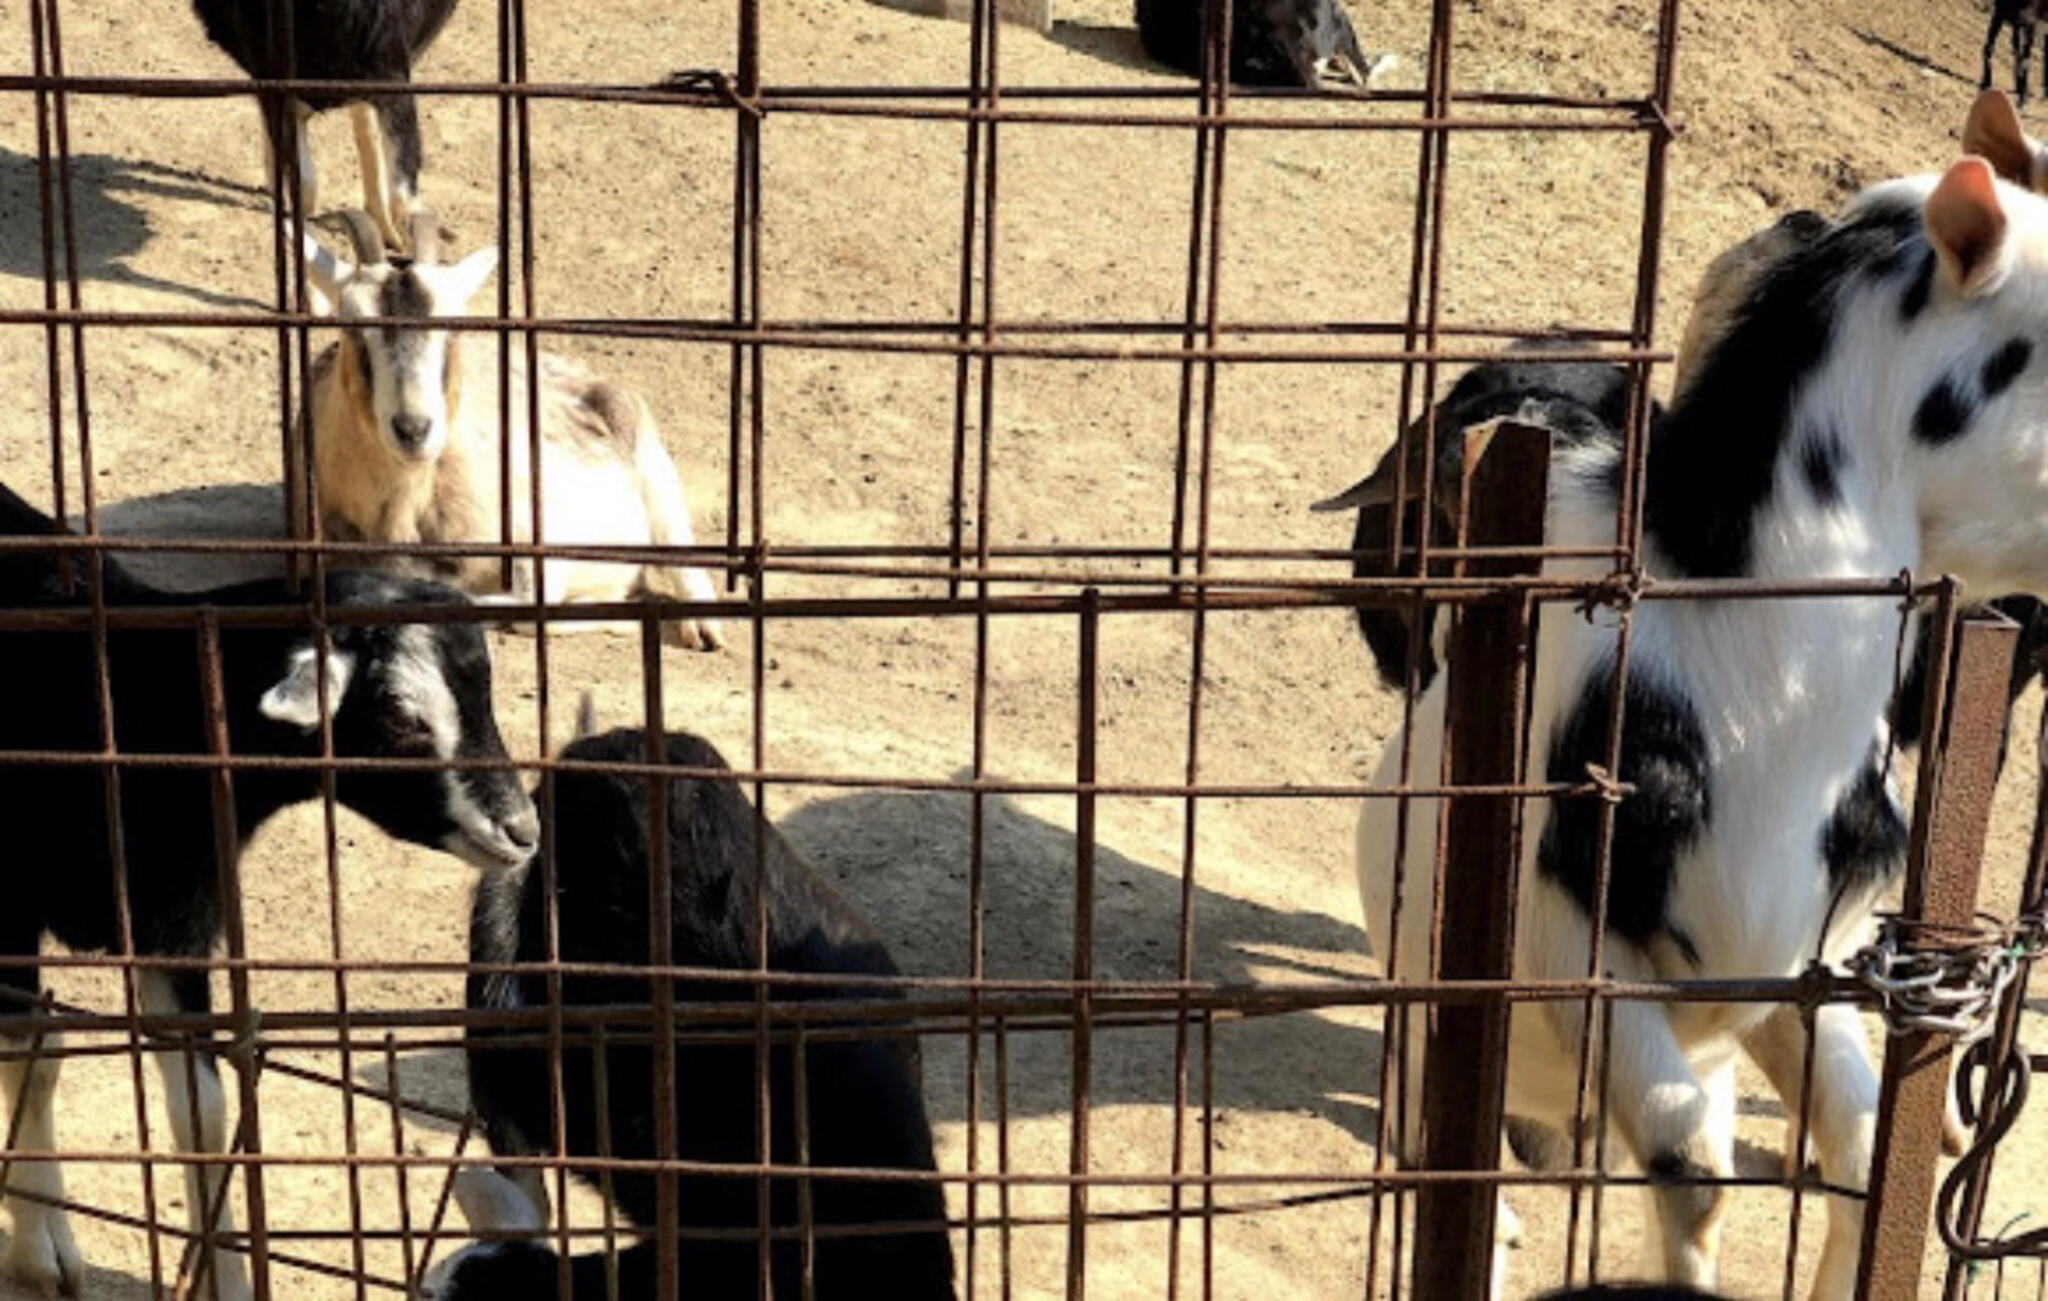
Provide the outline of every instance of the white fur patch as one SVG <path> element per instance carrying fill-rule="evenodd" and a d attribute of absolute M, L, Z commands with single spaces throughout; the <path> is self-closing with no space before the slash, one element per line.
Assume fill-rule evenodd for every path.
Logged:
<path fill-rule="evenodd" d="M 292 652 L 285 676 L 265 693 L 259 702 L 259 710 L 266 718 L 299 727 L 309 732 L 318 728 L 322 715 L 319 698 L 318 663 L 315 649 L 309 645 Z M 330 705 L 337 705 L 345 694 L 355 666 L 355 656 L 349 652 L 331 649 L 327 653 L 327 699 Z"/>

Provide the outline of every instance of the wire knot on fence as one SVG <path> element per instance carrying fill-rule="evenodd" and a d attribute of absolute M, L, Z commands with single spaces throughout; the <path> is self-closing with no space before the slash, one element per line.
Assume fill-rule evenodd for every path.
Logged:
<path fill-rule="evenodd" d="M 2048 917 L 2039 908 L 2003 924 L 1985 916 L 1971 925 L 1945 925 L 1885 915 L 1877 938 L 1849 959 L 1846 969 L 1878 999 L 1889 1033 L 1934 1032 L 1958 1035 L 1960 1046 L 1968 1046 L 1990 1032 L 2007 988 L 2048 944 Z"/>
<path fill-rule="evenodd" d="M 1970 1263 L 1972 1278 L 1979 1264 L 2014 1256 L 2048 1256 L 2048 1228 L 2037 1228 L 2008 1237 L 2002 1230 L 1988 1238 L 1975 1236 L 1969 1215 L 1959 1213 L 1959 1204 L 1975 1179 L 1988 1176 L 1988 1167 L 1998 1146 L 2023 1113 L 2029 1095 L 2032 1066 L 2027 1053 L 2016 1046 L 1994 1063 L 1995 1046 L 1988 1039 L 1973 1046 L 1962 1059 L 1955 1080 L 1957 1099 L 1965 1122 L 1978 1127 L 1977 1137 L 1967 1152 L 1957 1160 L 1939 1189 L 1934 1217 L 1937 1230 L 1951 1254 Z M 2032 915 L 2037 927 L 2041 916 Z"/>
<path fill-rule="evenodd" d="M 716 69 L 691 69 L 673 72 L 654 85 L 656 90 L 679 93 L 712 94 L 723 100 L 726 106 L 743 112 L 757 119 L 765 117 L 766 107 L 759 99 L 742 95 L 732 74 Z"/>

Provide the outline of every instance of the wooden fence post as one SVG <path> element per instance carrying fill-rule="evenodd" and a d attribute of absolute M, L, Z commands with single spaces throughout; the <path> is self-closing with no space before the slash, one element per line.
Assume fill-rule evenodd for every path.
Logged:
<path fill-rule="evenodd" d="M 1523 593 L 1512 592 L 1459 608 L 1450 642 L 1446 735 L 1452 785 L 1512 784 L 1518 782 L 1525 710 L 1524 663 L 1534 641 L 1534 606 Z M 1449 801 L 1438 979 L 1506 979 L 1512 972 L 1520 801 L 1511 796 L 1459 796 Z M 1426 1169 L 1485 1172 L 1498 1169 L 1510 1012 L 1504 998 L 1439 1006 L 1426 1045 L 1423 1109 Z M 1543 543 L 1550 445 L 1548 429 L 1504 420 L 1466 432 L 1463 529 L 1469 546 L 1534 547 Z M 1490 1290 L 1497 1189 L 1491 1182 L 1424 1183 L 1418 1192 L 1413 1296 L 1431 1301 L 1486 1301 Z M 1464 561 L 1459 572 L 1468 577 L 1502 577 L 1538 573 L 1538 558 L 1522 556 Z"/>

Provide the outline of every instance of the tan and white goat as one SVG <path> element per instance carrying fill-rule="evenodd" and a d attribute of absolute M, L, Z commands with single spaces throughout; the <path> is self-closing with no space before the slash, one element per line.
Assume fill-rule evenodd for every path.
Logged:
<path fill-rule="evenodd" d="M 497 264 L 496 249 L 483 247 L 452 263 L 441 262 L 431 215 L 413 219 L 414 257 L 389 256 L 376 227 L 362 212 L 341 213 L 356 259 L 351 264 L 307 235 L 307 277 L 334 305 L 342 336 L 313 362 L 311 442 L 322 531 L 328 539 L 404 543 L 498 542 L 501 538 L 501 442 L 509 441 L 513 540 L 534 540 L 526 368 L 519 349 L 511 355 L 511 425 L 500 431 L 495 356 L 488 342 L 472 344 L 436 321 L 463 316 Z M 543 541 L 564 546 L 605 547 L 687 546 L 695 540 L 682 483 L 644 401 L 566 358 L 542 353 L 538 367 Z M 435 572 L 490 601 L 608 602 L 646 596 L 709 602 L 716 595 L 703 570 L 678 564 L 639 564 L 549 556 L 537 593 L 533 559 L 515 560 L 509 591 L 498 558 L 453 557 L 434 564 Z M 675 644 L 709 651 L 723 642 L 719 623 L 702 617 L 671 622 L 664 630 Z M 615 625 L 565 620 L 560 630 Z M 376 318 L 418 321 L 418 325 L 379 324 Z"/>

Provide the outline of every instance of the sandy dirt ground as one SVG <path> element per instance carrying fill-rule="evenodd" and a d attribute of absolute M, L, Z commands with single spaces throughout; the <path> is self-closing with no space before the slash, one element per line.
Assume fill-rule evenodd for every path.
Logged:
<path fill-rule="evenodd" d="M 1715 252 L 1792 207 L 1834 205 L 1867 182 L 1948 162 L 1974 84 L 1983 13 L 1961 0 L 1687 0 L 1657 330 L 1675 344 L 1698 272 Z M 782 621 L 712 657 L 667 653 L 667 723 L 706 733 L 735 761 L 831 775 L 953 778 L 972 764 L 974 628 L 970 620 Z M 722 113 L 548 103 L 532 109 L 536 297 L 545 314 L 719 317 L 728 307 L 733 127 Z M 163 311 L 260 309 L 271 301 L 271 258 L 256 115 L 249 101 L 76 97 L 69 102 L 84 306 Z M 763 310 L 774 318 L 948 320 L 956 307 L 963 127 L 784 115 L 764 125 Z M 108 530 L 262 531 L 274 517 L 279 443 L 275 329 L 88 329 L 86 392 L 63 380 L 66 430 L 90 403 L 93 488 Z M 1633 293 L 1644 147 L 1633 134 L 1460 137 L 1451 153 L 1444 315 L 1455 323 L 1627 325 Z M 1181 311 L 1191 147 L 1185 131 L 1004 128 L 996 295 L 1013 318 L 1175 321 Z M 767 358 L 763 533 L 777 544 L 933 545 L 946 538 L 954 365 L 941 357 L 777 350 Z M 1303 131 L 1233 134 L 1229 146 L 1221 300 L 1233 320 L 1389 320 L 1404 302 L 1416 148 L 1408 135 Z M 1163 546 L 1170 535 L 1177 365 L 1007 360 L 997 367 L 987 510 L 992 543 Z M 1215 799 L 1202 802 L 1193 832 L 1196 978 L 1265 983 L 1371 975 L 1350 867 L 1350 800 Z M 1208 620 L 1198 759 L 1206 781 L 1274 786 L 1361 782 L 1398 718 L 1341 611 L 1226 614 Z M 1217 546 L 1342 547 L 1349 522 L 1305 510 L 1367 466 L 1395 429 L 1395 368 L 1238 364 L 1220 370 L 1210 535 Z M 245 857 L 251 952 L 266 958 L 460 960 L 471 877 L 454 859 L 400 847 L 344 812 L 332 909 L 319 808 L 277 818 Z M 1373 1013 L 1319 1012 L 1219 1025 L 1214 1037 L 1215 1168 L 1236 1174 L 1371 1170 L 1381 1038 Z M 867 910 L 909 971 L 956 976 L 968 970 L 968 800 L 964 794 L 776 787 L 770 815 Z M 1567 93 L 1639 93 L 1650 80 L 1651 0 L 1491 0 L 1458 7 L 1460 85 Z M 533 79 L 644 84 L 678 68 L 732 66 L 732 7 L 709 0 L 587 0 L 531 6 Z M 1070 970 L 1074 800 L 996 797 L 986 805 L 988 971 L 1059 978 Z M 1112 798 L 1098 810 L 1096 971 L 1108 977 L 1169 978 L 1175 970 L 1187 810 L 1179 799 Z M 763 74 L 771 84 L 951 84 L 965 69 L 965 28 L 848 0 L 766 5 Z M 1192 630 L 1186 616 L 1121 616 L 1102 628 L 1101 780 L 1171 784 L 1186 774 Z M 996 618 L 988 641 L 987 769 L 1006 780 L 1069 780 L 1074 770 L 1076 632 L 1071 620 Z M 1369 1204 L 1348 1200 L 1216 1219 L 1208 1258 L 1221 1297 L 1353 1298 L 1365 1287 Z M 709 536 L 726 527 L 728 352 L 718 346 L 586 340 L 562 344 L 649 394 Z M 351 1196 L 374 1232 L 428 1223 L 441 1178 L 310 1163 L 265 1176 L 268 1223 L 279 1251 L 346 1267 Z M 1140 1174 L 1168 1169 L 1174 1141 L 1174 1032 L 1168 1030 L 1105 1031 L 1095 1039 L 1093 1169 Z M 591 688 L 608 720 L 637 715 L 637 645 L 599 635 L 548 643 L 551 720 L 543 737 L 533 639 L 498 637 L 499 717 L 521 756 L 562 741 L 575 692 Z M 225 74 L 182 4 L 74 0 L 63 7 L 66 64 L 77 73 Z M 1009 84 L 1168 84 L 1139 54 L 1124 0 L 1073 0 L 1050 36 L 1005 32 L 1002 75 Z M 497 110 L 482 100 L 426 101 L 427 195 L 467 244 L 495 230 Z M 1017 1171 L 1063 1172 L 1070 1133 L 1068 1038 L 1040 1033 L 1010 1043 L 1009 1160 Z M 49 394 L 42 329 L 0 326 L 0 479 L 47 504 Z M 0 308 L 42 302 L 33 114 L 18 94 L 0 107 Z M 975 1295 L 1055 1296 L 1065 1277 L 1064 1193 L 1022 1189 L 1011 1210 L 1053 1221 L 1010 1234 L 974 1243 Z M 70 1062 L 59 1108 L 64 1146 L 118 1154 L 139 1148 L 131 1057 L 115 1053 Z M 1792 1216 L 1784 1190 L 1741 1190 L 1729 1203 L 1723 1282 L 1738 1296 L 1779 1295 Z M 1108 1300 L 1165 1294 L 1171 1231 L 1157 1221 L 1089 1229 L 1087 1295 Z M 342 1094 L 270 1073 L 261 1084 L 262 1147 L 270 1153 L 336 1154 L 345 1134 Z M 2035 748 L 2018 738 L 2000 797 L 1986 906 L 2011 909 L 2030 821 Z M 154 1269 L 144 1233 L 78 1218 L 92 1297 L 146 1297 Z M 1521 1197 L 1529 1242 L 1510 1259 L 1511 1296 L 1562 1278 L 1570 1213 L 1564 1197 Z M 1355 8 L 1367 46 L 1405 60 L 1384 85 L 1419 85 L 1428 5 L 1380 0 Z M 484 80 L 495 74 L 494 6 L 470 0 L 423 65 L 422 76 Z M 925 1080 L 946 1169 L 967 1166 L 966 1052 L 934 1042 Z M 2008 1147 L 1991 1223 L 2039 1214 L 2048 1111 L 2039 1108 Z M 350 1009 L 458 1006 L 457 978 L 358 974 L 346 981 Z M 1745 1176 L 1774 1173 L 1785 1125 L 1762 1080 L 1744 1078 L 1738 1163 Z M 359 1151 L 452 1151 L 452 1127 L 357 1104 Z M 1601 1206 L 1600 1271 L 1623 1277 L 1646 1269 L 1638 1194 L 1616 1191 Z M 459 1108 L 462 1068 L 451 1052 L 402 1040 L 392 1050 L 407 1094 Z M 71 1163 L 75 1194 L 125 1216 L 145 1205 L 135 1164 Z M 347 124 L 337 115 L 314 126 L 328 203 L 358 193 Z M 335 981 L 321 973 L 257 978 L 262 1009 L 334 1008 Z M 929 592 L 916 580 L 775 577 L 771 595 Z M 0 1 L 0 73 L 30 70 L 25 0 Z M 67 1002 L 117 1009 L 116 984 L 68 970 L 49 982 Z M 351 1283 L 279 1264 L 280 1296 L 356 1296 Z M 284 1060 L 383 1084 L 382 1051 Z M 398 1280 L 419 1244 L 375 1239 L 363 1249 L 373 1278 Z M 1181 1285 L 1204 1284 L 1199 1222 L 1181 1227 Z M 1811 1270 L 1822 1214 L 1812 1198 L 1797 1221 L 1800 1271 Z M 183 1185 L 165 1166 L 153 1189 L 160 1215 L 183 1223 Z M 751 753 L 754 655 L 764 662 L 764 751 Z M 1098 1210 L 1158 1208 L 1154 1189 L 1101 1192 Z M 148 1145 L 165 1149 L 166 1121 L 152 1080 Z M 1302 1191 L 1279 1184 L 1230 1189 L 1227 1200 Z M 997 1131 L 983 1124 L 978 1160 L 992 1168 Z M 72 433 L 67 471 L 75 510 L 81 469 Z M 2030 1269 L 2004 1295 L 2036 1295 Z"/>

